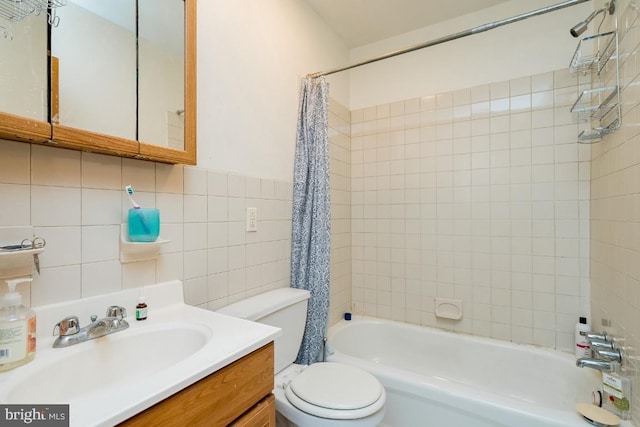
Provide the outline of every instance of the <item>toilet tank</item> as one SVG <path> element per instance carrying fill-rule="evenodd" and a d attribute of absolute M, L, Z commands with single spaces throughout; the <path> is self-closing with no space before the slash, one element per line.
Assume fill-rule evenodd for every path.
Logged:
<path fill-rule="evenodd" d="M 283 334 L 275 340 L 275 372 L 277 373 L 294 362 L 296 358 L 301 344 L 306 322 L 308 299 L 311 293 L 306 290 L 290 288 L 279 288 L 237 302 L 221 308 L 217 312 L 223 314 L 258 322 L 281 328 Z"/>

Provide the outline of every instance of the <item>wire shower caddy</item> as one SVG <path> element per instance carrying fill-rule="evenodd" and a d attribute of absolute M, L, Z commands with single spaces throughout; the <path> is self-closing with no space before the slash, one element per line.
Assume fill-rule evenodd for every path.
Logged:
<path fill-rule="evenodd" d="M 581 38 L 573 56 L 569 68 L 572 73 L 577 75 L 579 83 L 581 78 L 586 78 L 591 87 L 581 91 L 571 110 L 579 122 L 589 124 L 578 134 L 578 142 L 587 144 L 599 142 L 603 136 L 617 130 L 620 126 L 620 98 L 618 62 L 618 43 L 617 32 L 612 31 Z"/>

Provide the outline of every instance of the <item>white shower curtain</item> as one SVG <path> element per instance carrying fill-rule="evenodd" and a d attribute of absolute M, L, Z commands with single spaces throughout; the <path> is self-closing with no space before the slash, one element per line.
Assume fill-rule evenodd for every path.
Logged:
<path fill-rule="evenodd" d="M 291 287 L 309 290 L 311 294 L 304 337 L 296 362 L 302 364 L 310 364 L 321 360 L 323 340 L 327 324 L 329 301 L 330 221 L 329 159 L 328 148 L 328 84 L 323 77 L 313 79 L 308 77 L 303 80 L 300 100 L 294 172 L 292 226 Z"/>

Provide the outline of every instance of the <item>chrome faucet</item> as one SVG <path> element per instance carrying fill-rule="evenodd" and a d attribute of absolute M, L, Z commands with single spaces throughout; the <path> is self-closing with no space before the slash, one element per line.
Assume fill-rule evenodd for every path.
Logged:
<path fill-rule="evenodd" d="M 598 370 L 608 372 L 615 370 L 616 365 L 619 365 L 622 361 L 622 354 L 619 349 L 616 349 L 614 343 L 615 339 L 605 333 L 601 334 L 595 334 L 589 333 L 583 334 L 589 342 L 595 356 L 595 358 L 581 358 L 576 361 L 576 366 L 581 367 L 587 367 Z"/>
<path fill-rule="evenodd" d="M 609 342 L 611 338 L 606 332 L 606 331 L 602 333 L 598 334 L 599 333 L 594 333 L 581 331 L 579 335 L 585 336 L 585 338 L 589 341 L 596 340 L 600 341 Z"/>
<path fill-rule="evenodd" d="M 60 348 L 73 345 L 127 329 L 129 325 L 125 318 L 127 314 L 125 307 L 115 306 L 110 306 L 107 310 L 106 317 L 99 319 L 95 315 L 91 317 L 91 323 L 81 329 L 77 316 L 69 316 L 57 323 L 54 327 L 53 334 L 59 335 L 53 344 L 53 348 Z"/>
<path fill-rule="evenodd" d="M 618 363 L 611 360 L 606 360 L 591 358 L 581 358 L 576 361 L 576 366 L 581 367 L 587 367 L 601 371 L 610 372 L 614 370 L 614 363 Z"/>
<path fill-rule="evenodd" d="M 615 348 L 614 343 L 609 341 L 593 340 L 588 340 L 592 349 L 595 351 L 599 349 L 601 349 L 614 350 Z"/>
<path fill-rule="evenodd" d="M 599 359 L 604 360 L 617 361 L 615 362 L 622 363 L 622 354 L 620 350 L 618 349 L 597 349 L 593 351 L 595 351 Z"/>

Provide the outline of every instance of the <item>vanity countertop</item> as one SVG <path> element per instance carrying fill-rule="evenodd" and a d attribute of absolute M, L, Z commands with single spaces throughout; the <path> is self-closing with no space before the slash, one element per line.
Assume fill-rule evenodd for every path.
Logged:
<path fill-rule="evenodd" d="M 70 426 L 82 427 L 114 425 L 136 414 L 267 344 L 281 334 L 278 328 L 231 317 L 184 304 L 182 282 L 173 281 L 143 288 L 148 308 L 148 319 L 143 321 L 135 321 L 135 306 L 141 289 L 135 289 L 51 305 L 32 308 L 37 312 L 37 350 L 35 359 L 30 363 L 0 374 L 0 403 L 28 405 L 49 404 L 70 404 Z M 131 327 L 126 330 L 64 348 L 52 348 L 55 337 L 51 335 L 55 324 L 67 316 L 76 315 L 84 327 L 93 313 L 102 318 L 109 305 L 119 305 L 125 307 L 129 315 L 126 319 Z"/>

